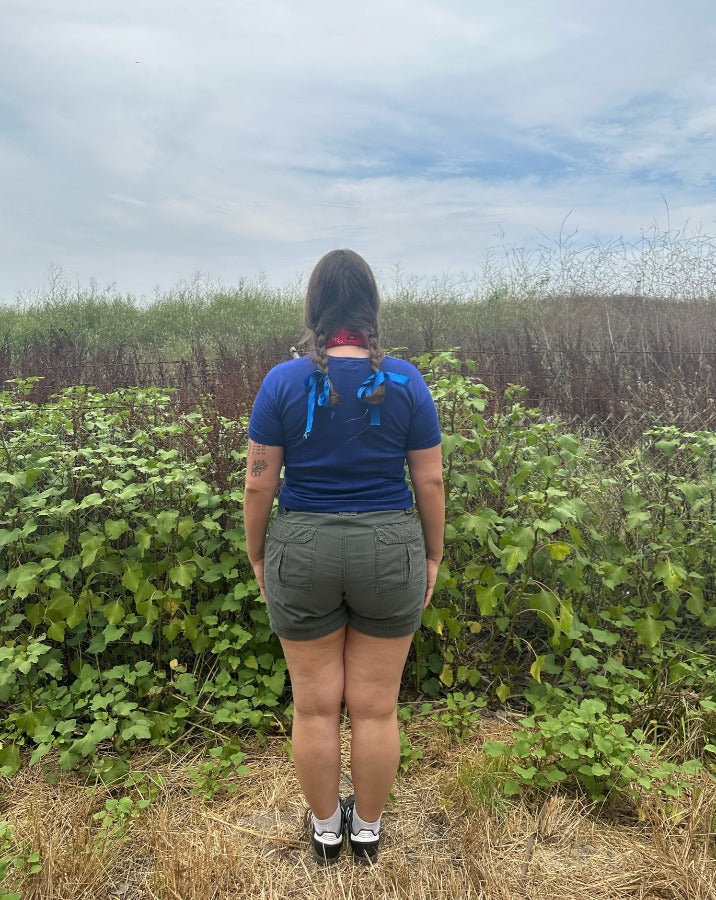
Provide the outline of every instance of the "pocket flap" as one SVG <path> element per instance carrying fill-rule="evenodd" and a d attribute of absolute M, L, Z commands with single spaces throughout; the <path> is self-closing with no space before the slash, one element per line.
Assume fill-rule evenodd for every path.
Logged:
<path fill-rule="evenodd" d="M 416 521 L 411 523 L 397 523 L 388 527 L 378 526 L 375 529 L 376 539 L 382 543 L 387 544 L 404 544 L 420 539 L 420 524 Z"/>
<path fill-rule="evenodd" d="M 277 520 L 272 524 L 270 532 L 270 536 L 277 540 L 293 543 L 307 543 L 311 541 L 315 538 L 316 530 L 314 526 L 292 523 L 282 522 Z"/>

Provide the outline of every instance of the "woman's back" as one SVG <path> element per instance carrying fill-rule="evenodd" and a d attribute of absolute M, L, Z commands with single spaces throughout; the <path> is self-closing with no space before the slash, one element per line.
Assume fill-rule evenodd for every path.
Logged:
<path fill-rule="evenodd" d="M 307 356 L 280 364 L 268 374 L 257 397 L 252 415 L 249 436 L 256 443 L 284 447 L 285 480 L 279 500 L 282 506 L 305 511 L 356 511 L 409 508 L 414 501 L 405 478 L 405 458 L 408 451 L 434 446 L 440 439 L 433 401 L 419 371 L 410 362 L 385 356 L 381 368 L 387 377 L 385 396 L 380 404 L 372 405 L 357 396 L 358 388 L 372 372 L 369 359 L 363 357 L 331 356 L 329 360 L 330 381 L 341 400 L 334 406 L 319 406 L 310 392 L 310 377 L 317 371 L 313 357 Z M 400 376 L 400 381 L 390 381 L 390 375 Z"/>

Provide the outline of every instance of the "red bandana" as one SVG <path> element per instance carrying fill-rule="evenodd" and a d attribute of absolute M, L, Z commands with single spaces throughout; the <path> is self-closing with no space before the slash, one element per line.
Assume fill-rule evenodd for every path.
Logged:
<path fill-rule="evenodd" d="M 339 330 L 326 341 L 325 346 L 327 348 L 346 345 L 368 348 L 368 345 L 365 336 L 359 333 L 350 332 L 345 329 Z"/>

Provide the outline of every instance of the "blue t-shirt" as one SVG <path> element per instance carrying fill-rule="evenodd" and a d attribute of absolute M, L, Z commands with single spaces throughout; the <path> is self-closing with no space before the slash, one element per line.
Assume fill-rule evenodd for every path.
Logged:
<path fill-rule="evenodd" d="M 385 399 L 379 404 L 380 424 L 370 425 L 372 405 L 357 398 L 357 389 L 372 372 L 368 358 L 329 356 L 329 378 L 341 399 L 339 404 L 329 407 L 314 406 L 314 418 L 310 434 L 305 438 L 309 394 L 304 380 L 318 369 L 310 355 L 281 363 L 268 373 L 256 397 L 249 424 L 249 438 L 256 443 L 284 447 L 285 478 L 278 500 L 282 506 L 302 511 L 349 512 L 409 508 L 414 501 L 406 479 L 405 460 L 407 451 L 425 449 L 440 444 L 441 436 L 435 404 L 421 373 L 413 364 L 397 358 L 385 356 L 381 367 L 384 372 L 408 376 L 407 384 L 385 381 Z"/>

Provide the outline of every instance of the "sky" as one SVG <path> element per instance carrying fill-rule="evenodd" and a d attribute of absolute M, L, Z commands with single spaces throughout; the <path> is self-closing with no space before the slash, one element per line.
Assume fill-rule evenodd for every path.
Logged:
<path fill-rule="evenodd" d="M 348 246 L 367 258 L 383 284 L 402 278 L 477 278 L 494 248 L 555 246 L 561 235 L 584 247 L 656 231 L 716 233 L 716 4 L 711 0 L 343 0 L 141 0 L 0 0 L 0 299 L 9 302 L 44 290 L 59 270 L 67 282 L 146 297 L 198 276 L 229 286 L 245 278 L 279 286 L 304 282 L 316 261 L 329 249 Z"/>

